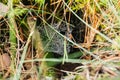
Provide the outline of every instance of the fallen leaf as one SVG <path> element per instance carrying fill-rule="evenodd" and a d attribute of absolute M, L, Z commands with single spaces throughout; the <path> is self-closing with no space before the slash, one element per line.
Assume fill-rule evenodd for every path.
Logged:
<path fill-rule="evenodd" d="M 8 12 L 9 9 L 8 6 L 2 3 L 0 3 L 0 19 L 5 16 Z"/>
<path fill-rule="evenodd" d="M 6 52 L 4 55 L 3 53 L 0 57 L 0 71 L 3 70 L 7 69 L 10 65 L 11 61 L 10 57 Z"/>

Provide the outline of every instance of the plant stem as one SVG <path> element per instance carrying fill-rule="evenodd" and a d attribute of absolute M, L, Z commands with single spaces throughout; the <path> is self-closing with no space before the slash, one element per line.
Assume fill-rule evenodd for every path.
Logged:
<path fill-rule="evenodd" d="M 9 32 L 10 38 L 9 36 L 10 46 L 10 50 L 12 54 L 15 54 L 16 52 L 16 42 L 17 44 L 16 39 L 16 30 L 15 32 L 16 23 L 14 19 L 14 12 L 12 7 L 13 5 L 13 1 L 12 0 L 8 0 L 8 2 L 9 10 L 10 10 L 8 15 L 9 25 L 10 31 Z"/>

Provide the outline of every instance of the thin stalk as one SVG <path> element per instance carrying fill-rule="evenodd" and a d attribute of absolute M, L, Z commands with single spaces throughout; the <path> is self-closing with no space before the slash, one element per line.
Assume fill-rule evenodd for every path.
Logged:
<path fill-rule="evenodd" d="M 24 63 L 28 62 L 41 61 L 46 61 L 47 65 L 47 66 L 51 67 L 56 66 L 56 65 L 61 63 L 62 62 L 63 62 L 63 57 L 59 57 L 61 58 L 49 58 L 37 59 L 29 60 L 25 60 Z M 75 61 L 75 62 L 71 60 L 77 60 L 79 59 L 74 59 L 83 55 L 83 53 L 81 52 L 76 52 L 68 55 L 68 59 L 64 61 L 65 62 L 78 63 Z M 78 60 L 80 61 L 82 60 Z M 82 62 L 80 62 L 80 63 L 81 63 Z"/>
<path fill-rule="evenodd" d="M 16 52 L 16 43 L 17 45 L 16 37 L 16 33 L 15 26 L 16 28 L 16 23 L 14 19 L 14 13 L 12 5 L 13 7 L 13 1 L 12 0 L 8 0 L 8 2 L 9 10 L 10 10 L 8 15 L 9 25 L 10 30 L 9 33 L 10 35 L 9 39 L 10 43 L 10 50 L 12 54 L 15 54 Z"/>
<path fill-rule="evenodd" d="M 9 27 L 9 39 L 10 45 L 11 59 L 11 66 L 10 66 L 12 70 L 13 68 L 13 71 L 15 71 L 15 67 L 14 69 L 15 65 L 15 60 L 16 48 L 17 42 L 16 37 L 16 33 L 15 26 L 16 28 L 16 23 L 14 19 L 16 19 L 14 17 L 13 4 L 13 0 L 8 0 L 8 5 L 9 9 L 8 16 L 8 21 L 9 25 L 8 23 Z"/>

